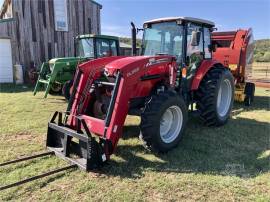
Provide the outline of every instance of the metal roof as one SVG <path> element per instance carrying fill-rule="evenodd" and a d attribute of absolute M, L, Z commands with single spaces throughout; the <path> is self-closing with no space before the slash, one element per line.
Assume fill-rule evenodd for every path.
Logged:
<path fill-rule="evenodd" d="M 91 0 L 90 0 L 91 2 L 101 7 L 100 8 L 101 10 L 103 6 L 99 3 L 97 1 Z"/>
<path fill-rule="evenodd" d="M 76 37 L 79 38 L 101 38 L 106 39 L 119 40 L 119 37 L 114 36 L 104 35 L 90 34 L 83 34 L 85 35 L 80 35 Z"/>
<path fill-rule="evenodd" d="M 147 21 L 143 24 L 154 23 L 163 22 L 172 21 L 181 20 L 185 21 L 189 21 L 201 24 L 206 24 L 211 26 L 215 26 L 214 22 L 202 19 L 190 17 L 163 17 L 165 18 L 161 18 L 150 20 L 151 21 Z"/>

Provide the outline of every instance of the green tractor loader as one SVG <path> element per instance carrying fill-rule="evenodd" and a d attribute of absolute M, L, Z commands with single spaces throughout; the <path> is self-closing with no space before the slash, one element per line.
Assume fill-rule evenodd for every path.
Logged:
<path fill-rule="evenodd" d="M 81 63 L 94 59 L 98 58 L 111 56 L 115 56 L 119 55 L 119 39 L 118 37 L 103 35 L 95 35 L 89 34 L 85 35 L 80 35 L 75 38 L 75 57 L 55 58 L 43 63 L 40 69 L 39 75 L 34 91 L 34 96 L 40 88 L 45 85 L 45 93 L 44 98 L 46 98 L 48 94 L 59 94 L 63 93 L 66 99 L 69 99 L 69 90 L 72 84 L 72 80 L 77 66 Z"/>

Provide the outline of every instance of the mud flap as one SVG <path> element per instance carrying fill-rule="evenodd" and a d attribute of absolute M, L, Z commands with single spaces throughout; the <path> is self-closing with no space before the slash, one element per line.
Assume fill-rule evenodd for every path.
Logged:
<path fill-rule="evenodd" d="M 102 159 L 103 154 L 102 153 L 102 149 L 100 145 L 90 133 L 88 129 L 84 128 L 85 133 L 79 128 L 78 130 L 74 130 L 70 128 L 62 123 L 62 113 L 56 112 L 53 117 L 50 123 L 48 123 L 48 127 L 46 145 L 47 149 L 54 152 L 56 156 L 68 161 L 72 164 L 76 164 L 80 168 L 86 171 L 93 170 L 91 169 L 99 168 L 102 164 L 103 160 Z M 54 122 L 58 115 L 58 123 Z M 79 126 L 84 122 L 81 119 Z M 85 128 L 86 125 L 87 124 L 82 124 Z"/>

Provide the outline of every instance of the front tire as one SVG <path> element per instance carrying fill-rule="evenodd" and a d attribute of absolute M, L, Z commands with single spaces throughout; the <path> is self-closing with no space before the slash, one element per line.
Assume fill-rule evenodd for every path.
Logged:
<path fill-rule="evenodd" d="M 224 125 L 228 121 L 233 106 L 234 98 L 234 80 L 233 76 L 230 71 L 226 68 L 222 66 L 217 66 L 210 69 L 203 79 L 196 94 L 197 100 L 197 108 L 199 111 L 202 119 L 206 125 L 211 126 L 217 126 Z"/>
<path fill-rule="evenodd" d="M 186 105 L 184 101 L 176 92 L 171 90 L 166 90 L 168 91 L 161 92 L 157 95 L 153 95 L 150 101 L 146 104 L 145 109 L 141 116 L 141 131 L 140 138 L 144 142 L 144 146 L 151 150 L 159 152 L 166 152 L 177 146 L 183 135 L 187 120 L 188 114 Z"/>
<path fill-rule="evenodd" d="M 58 83 L 53 83 L 50 88 L 49 93 L 49 94 L 54 95 L 60 95 L 62 91 L 62 84 Z"/>

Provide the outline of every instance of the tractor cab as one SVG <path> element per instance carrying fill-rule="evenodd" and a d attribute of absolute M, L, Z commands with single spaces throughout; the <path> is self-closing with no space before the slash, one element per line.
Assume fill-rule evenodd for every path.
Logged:
<path fill-rule="evenodd" d="M 119 41 L 118 37 L 103 35 L 97 35 L 90 34 L 86 35 L 81 35 L 76 37 L 75 42 L 75 55 L 76 57 L 91 58 L 97 58 L 115 56 L 119 55 Z"/>
<path fill-rule="evenodd" d="M 185 67 L 186 69 L 187 80 L 190 82 L 197 70 L 203 60 L 212 58 L 211 47 L 211 32 L 213 31 L 214 23 L 210 21 L 195 18 L 187 17 L 172 17 L 168 18 L 163 18 L 151 20 L 144 23 L 144 31 L 142 45 L 141 54 L 146 56 L 169 55 L 175 56 L 177 62 L 180 67 Z"/>

